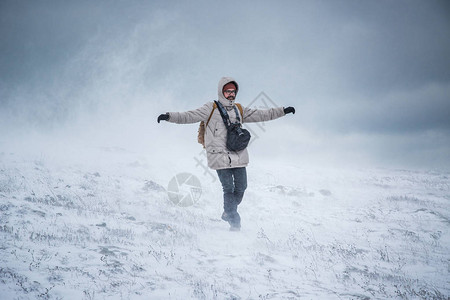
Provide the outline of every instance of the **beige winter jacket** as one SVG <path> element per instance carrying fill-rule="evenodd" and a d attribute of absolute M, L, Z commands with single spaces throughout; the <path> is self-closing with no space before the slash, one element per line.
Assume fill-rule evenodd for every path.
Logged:
<path fill-rule="evenodd" d="M 247 149 L 236 152 L 227 150 L 226 143 L 227 131 L 224 123 L 218 109 L 215 109 L 205 131 L 205 146 L 207 153 L 208 166 L 213 170 L 241 167 L 247 166 L 249 162 L 249 158 Z M 196 123 L 202 121 L 206 122 L 213 108 L 214 102 L 209 102 L 197 109 L 184 112 L 169 112 L 169 122 L 180 124 Z M 278 118 L 285 115 L 283 107 L 273 108 L 265 110 L 256 109 L 242 106 L 244 123 L 268 121 Z M 219 81 L 218 90 L 218 99 L 226 108 L 232 123 L 237 121 L 235 111 L 233 107 L 235 105 L 234 100 L 231 101 L 225 98 L 222 92 L 223 87 L 228 83 L 232 82 L 236 84 L 238 91 L 238 84 L 232 77 L 224 77 Z M 242 117 L 240 116 L 241 121 L 242 123 Z"/>

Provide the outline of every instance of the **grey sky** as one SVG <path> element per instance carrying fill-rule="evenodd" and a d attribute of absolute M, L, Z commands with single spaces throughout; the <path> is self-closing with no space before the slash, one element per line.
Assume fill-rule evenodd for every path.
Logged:
<path fill-rule="evenodd" d="M 147 131 L 163 140 L 162 128 L 153 121 L 160 112 L 193 109 L 216 97 L 216 85 L 221 76 L 233 76 L 241 83 L 239 100 L 244 106 L 263 90 L 280 106 L 294 105 L 298 111 L 294 117 L 272 124 L 276 131 L 287 126 L 299 136 L 281 141 L 290 147 L 275 150 L 288 156 L 290 151 L 303 157 L 328 151 L 338 157 L 357 153 L 370 160 L 380 164 L 429 167 L 450 167 L 450 5 L 445 1 L 329 1 L 124 1 L 1 1 L 0 6 L 0 108 L 2 132 L 31 128 L 46 131 L 94 120 L 100 122 L 113 116 L 137 118 L 133 111 L 145 111 L 149 119 L 138 124 L 149 127 Z M 267 138 L 276 138 L 269 130 Z"/>

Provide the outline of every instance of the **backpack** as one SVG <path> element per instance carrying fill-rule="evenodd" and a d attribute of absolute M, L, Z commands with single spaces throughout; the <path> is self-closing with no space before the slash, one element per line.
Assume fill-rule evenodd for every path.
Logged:
<path fill-rule="evenodd" d="M 201 121 L 199 126 L 198 133 L 198 143 L 203 145 L 203 148 L 205 148 L 205 142 L 204 138 L 205 132 L 211 118 L 214 111 L 217 107 L 217 105 L 214 101 L 213 106 L 213 108 L 206 123 L 206 125 L 204 121 Z M 243 110 L 242 106 L 238 103 L 235 103 L 235 104 L 238 108 L 243 120 Z"/>

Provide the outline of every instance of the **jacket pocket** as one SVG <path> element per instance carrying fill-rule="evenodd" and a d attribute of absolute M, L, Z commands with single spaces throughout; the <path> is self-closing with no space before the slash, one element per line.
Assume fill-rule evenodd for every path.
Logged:
<path fill-rule="evenodd" d="M 222 137 L 226 139 L 226 135 L 227 135 L 225 126 L 223 122 L 216 122 L 213 127 L 213 136 L 216 137 Z"/>
<path fill-rule="evenodd" d="M 215 154 L 224 153 L 224 150 L 222 148 L 218 147 L 209 147 L 207 151 L 212 154 Z"/>
<path fill-rule="evenodd" d="M 223 148 L 217 147 L 211 147 L 207 149 L 207 156 L 208 164 L 210 168 L 215 169 L 227 167 L 229 166 L 229 158 L 226 151 L 225 152 Z"/>

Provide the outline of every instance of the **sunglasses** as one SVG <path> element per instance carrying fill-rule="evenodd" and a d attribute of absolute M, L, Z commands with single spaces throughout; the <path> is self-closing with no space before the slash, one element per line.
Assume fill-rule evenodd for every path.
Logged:
<path fill-rule="evenodd" d="M 236 90 L 225 90 L 224 93 L 231 94 L 235 94 L 236 96 Z"/>

